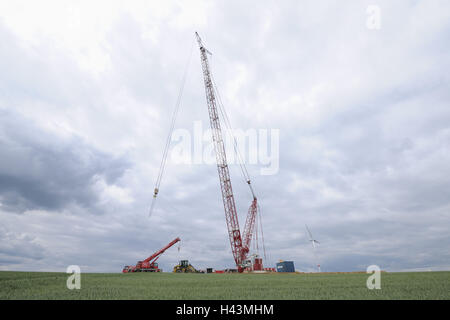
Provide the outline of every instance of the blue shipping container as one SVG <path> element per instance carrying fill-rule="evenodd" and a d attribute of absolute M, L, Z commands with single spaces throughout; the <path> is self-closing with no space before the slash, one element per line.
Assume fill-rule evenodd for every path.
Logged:
<path fill-rule="evenodd" d="M 295 269 L 293 261 L 284 261 L 276 264 L 277 272 L 295 272 Z"/>

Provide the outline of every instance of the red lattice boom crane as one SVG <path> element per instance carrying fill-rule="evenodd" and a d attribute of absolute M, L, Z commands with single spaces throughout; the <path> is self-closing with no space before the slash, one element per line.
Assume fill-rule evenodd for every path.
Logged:
<path fill-rule="evenodd" d="M 207 54 L 209 52 L 204 46 L 197 32 L 196 36 L 200 51 L 206 97 L 213 142 L 216 156 L 217 166 L 225 213 L 227 227 L 232 251 L 235 262 L 239 272 L 245 271 L 243 270 L 249 267 L 248 255 L 258 212 L 258 206 L 257 199 L 253 191 L 248 175 L 245 177 L 253 196 L 251 205 L 248 211 L 244 232 L 242 236 L 240 231 L 237 213 L 227 161 L 217 105 L 217 101 L 211 76 Z M 262 261 L 259 257 L 256 264 L 255 262 L 253 269 L 262 270 Z"/>

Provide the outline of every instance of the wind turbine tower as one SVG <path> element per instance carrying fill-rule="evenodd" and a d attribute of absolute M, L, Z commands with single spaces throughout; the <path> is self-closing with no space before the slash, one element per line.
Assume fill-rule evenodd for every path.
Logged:
<path fill-rule="evenodd" d="M 306 229 L 309 236 L 309 240 L 312 244 L 313 248 L 314 256 L 318 270 L 318 272 L 321 272 L 321 268 L 317 258 L 316 247 L 316 245 L 321 244 L 318 241 L 313 238 L 312 234 L 309 229 L 307 225 L 305 224 Z"/>

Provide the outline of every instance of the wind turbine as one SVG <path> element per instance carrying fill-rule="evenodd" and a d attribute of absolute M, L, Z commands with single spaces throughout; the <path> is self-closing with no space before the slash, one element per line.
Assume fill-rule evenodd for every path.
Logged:
<path fill-rule="evenodd" d="M 309 229 L 307 225 L 305 223 L 305 226 L 309 236 L 309 241 L 312 243 L 314 255 L 318 269 L 318 272 L 321 272 L 320 264 L 318 263 L 316 251 L 316 244 L 321 244 L 318 241 L 313 238 L 312 234 Z"/>

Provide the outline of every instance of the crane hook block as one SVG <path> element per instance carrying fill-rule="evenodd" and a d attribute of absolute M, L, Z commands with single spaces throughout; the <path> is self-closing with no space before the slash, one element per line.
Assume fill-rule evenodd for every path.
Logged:
<path fill-rule="evenodd" d="M 154 197 L 156 197 L 158 193 L 159 189 L 158 191 L 158 188 L 155 188 L 154 193 Z"/>

